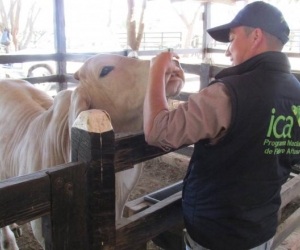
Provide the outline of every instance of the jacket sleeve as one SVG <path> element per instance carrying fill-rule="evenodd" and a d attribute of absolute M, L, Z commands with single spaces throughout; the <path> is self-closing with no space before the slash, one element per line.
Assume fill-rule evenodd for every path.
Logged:
<path fill-rule="evenodd" d="M 210 139 L 210 144 L 216 144 L 226 133 L 230 125 L 231 115 L 231 103 L 226 86 L 220 81 L 205 88 L 198 93 L 190 95 L 188 101 L 179 105 L 177 109 L 171 111 L 163 110 L 157 114 L 154 121 L 154 125 L 149 135 L 148 142 L 149 144 L 160 147 L 165 150 L 169 148 L 177 148 L 185 144 L 192 144 L 202 139 Z"/>

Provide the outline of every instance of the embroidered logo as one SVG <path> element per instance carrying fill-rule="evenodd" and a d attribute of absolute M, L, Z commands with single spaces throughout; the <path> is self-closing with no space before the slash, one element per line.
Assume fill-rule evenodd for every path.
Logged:
<path fill-rule="evenodd" d="M 300 128 L 300 106 L 297 106 L 293 105 L 292 108 L 293 114 L 295 115 L 297 122 Z"/>
<path fill-rule="evenodd" d="M 275 107 L 271 109 L 271 113 L 269 125 L 266 136 L 263 142 L 264 150 L 264 154 L 269 155 L 279 155 L 283 154 L 290 155 L 300 155 L 300 141 L 296 138 L 298 137 L 292 138 L 292 132 L 294 123 L 300 127 L 300 106 L 292 105 L 291 108 L 293 115 L 289 115 L 285 116 L 286 115 L 277 114 Z"/>

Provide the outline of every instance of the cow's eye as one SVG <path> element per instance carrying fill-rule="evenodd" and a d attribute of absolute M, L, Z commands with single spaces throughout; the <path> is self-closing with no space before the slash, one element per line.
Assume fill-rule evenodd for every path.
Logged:
<path fill-rule="evenodd" d="M 102 70 L 100 74 L 100 77 L 104 77 L 110 72 L 114 69 L 114 66 L 105 66 Z"/>

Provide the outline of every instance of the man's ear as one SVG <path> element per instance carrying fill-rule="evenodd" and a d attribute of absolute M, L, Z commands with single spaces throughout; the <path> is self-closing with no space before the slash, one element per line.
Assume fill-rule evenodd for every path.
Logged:
<path fill-rule="evenodd" d="M 255 28 L 251 35 L 252 35 L 253 43 L 253 47 L 256 47 L 260 45 L 263 40 L 264 35 L 262 30 L 259 28 Z"/>

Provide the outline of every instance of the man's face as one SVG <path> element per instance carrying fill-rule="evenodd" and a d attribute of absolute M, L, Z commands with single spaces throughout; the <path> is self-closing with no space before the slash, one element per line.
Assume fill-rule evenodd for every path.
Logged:
<path fill-rule="evenodd" d="M 230 31 L 229 37 L 230 43 L 226 52 L 226 56 L 230 57 L 233 66 L 240 64 L 253 56 L 252 51 L 251 49 L 253 44 L 252 45 L 253 40 L 251 32 L 248 36 L 245 32 L 244 27 L 240 26 L 238 27 L 232 28 Z"/>

